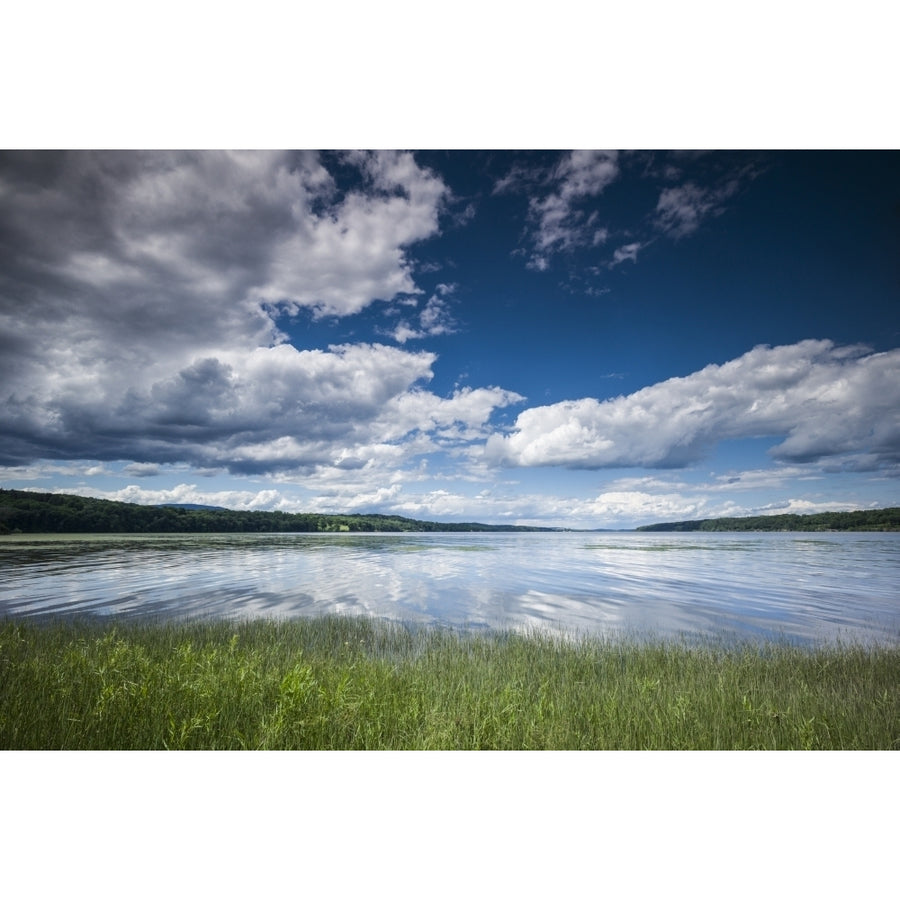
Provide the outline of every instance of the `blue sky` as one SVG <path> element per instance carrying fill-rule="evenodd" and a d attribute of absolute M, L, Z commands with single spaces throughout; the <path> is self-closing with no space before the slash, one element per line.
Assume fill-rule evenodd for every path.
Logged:
<path fill-rule="evenodd" d="M 394 513 L 425 519 L 610 528 L 709 516 L 853 509 L 900 505 L 900 155 L 894 151 L 428 151 L 358 152 L 0 152 L 0 485 L 148 503 L 199 502 L 245 509 Z"/>

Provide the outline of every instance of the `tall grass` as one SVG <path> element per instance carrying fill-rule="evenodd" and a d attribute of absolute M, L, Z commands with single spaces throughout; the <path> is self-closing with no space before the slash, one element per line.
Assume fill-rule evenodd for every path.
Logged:
<path fill-rule="evenodd" d="M 361 618 L 328 617 L 288 621 L 202 622 L 175 624 L 33 624 L 16 621 L 0 622 L 0 749 L 900 749 L 900 648 L 833 647 L 811 650 L 781 644 L 725 646 L 568 639 L 540 634 L 471 635 L 434 629 L 415 630 Z"/>

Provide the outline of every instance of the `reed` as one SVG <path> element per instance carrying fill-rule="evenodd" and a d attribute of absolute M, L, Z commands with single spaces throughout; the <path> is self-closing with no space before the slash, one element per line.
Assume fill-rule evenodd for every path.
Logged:
<path fill-rule="evenodd" d="M 789 645 L 625 641 L 532 634 L 477 634 L 415 628 L 348 616 L 280 621 L 154 623 L 101 625 L 94 622 L 37 624 L 20 621 L 0 622 L 0 749 L 618 749 L 900 749 L 900 649 L 896 647 L 829 646 L 811 650 Z"/>

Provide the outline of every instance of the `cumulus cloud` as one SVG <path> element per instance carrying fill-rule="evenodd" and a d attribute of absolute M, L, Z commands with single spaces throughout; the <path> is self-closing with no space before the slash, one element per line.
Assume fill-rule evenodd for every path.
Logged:
<path fill-rule="evenodd" d="M 7 153 L 0 156 L 0 221 L 5 258 L 0 311 L 10 316 L 27 302 L 36 318 L 67 318 L 80 336 L 118 338 L 128 329 L 145 336 L 164 332 L 173 340 L 219 342 L 238 337 L 264 343 L 275 337 L 272 312 L 308 309 L 319 315 L 349 315 L 376 301 L 418 291 L 406 253 L 409 246 L 438 232 L 438 215 L 447 190 L 439 178 L 418 166 L 410 153 L 347 154 L 340 161 L 356 178 L 352 188 L 341 190 L 316 153 L 221 152 L 175 153 L 133 152 Z"/>
<path fill-rule="evenodd" d="M 0 462 L 17 466 L 38 459 L 131 460 L 142 465 L 130 474 L 149 475 L 157 465 L 179 462 L 240 472 L 278 471 L 333 465 L 347 470 L 393 454 L 392 444 L 480 435 L 493 409 L 521 398 L 495 388 L 441 398 L 425 390 L 436 356 L 373 343 L 341 344 L 322 349 L 298 349 L 287 342 L 279 324 L 284 315 L 347 316 L 378 300 L 407 302 L 418 294 L 406 248 L 436 233 L 446 187 L 408 153 L 253 153 L 9 153 L 0 155 L 0 240 L 4 263 L 0 276 L 0 418 L 4 424 Z M 416 335 L 445 334 L 454 327 L 447 304 L 454 287 L 441 284 L 418 314 Z"/>
<path fill-rule="evenodd" d="M 639 491 L 619 491 L 612 490 L 602 492 L 596 497 L 581 504 L 580 514 L 607 523 L 621 524 L 624 520 L 629 523 L 638 522 L 649 523 L 670 520 L 681 520 L 706 517 L 706 504 L 702 499 L 688 497 L 679 493 L 659 493 Z"/>
<path fill-rule="evenodd" d="M 181 483 L 172 488 L 160 489 L 146 489 L 132 484 L 120 489 L 106 491 L 93 488 L 89 490 L 78 487 L 67 488 L 66 493 L 122 502 L 147 505 L 178 504 L 196 504 L 217 506 L 238 510 L 278 510 L 298 513 L 301 509 L 274 489 L 255 491 L 221 490 L 200 490 L 195 484 Z"/>
<path fill-rule="evenodd" d="M 274 253 L 269 282 L 253 290 L 255 299 L 292 308 L 311 307 L 318 315 L 349 315 L 360 311 L 376 299 L 388 300 L 402 293 L 417 293 L 405 247 L 438 233 L 438 213 L 448 191 L 440 179 L 419 167 L 410 153 L 348 153 L 347 160 L 358 166 L 365 178 L 364 190 L 349 193 L 322 215 L 312 215 L 302 207 L 292 216 L 294 227 Z"/>
<path fill-rule="evenodd" d="M 444 399 L 421 387 L 430 379 L 434 355 L 426 352 L 413 353 L 377 344 L 360 344 L 301 351 L 287 344 L 248 352 L 224 351 L 219 359 L 202 358 L 175 373 L 147 384 L 126 379 L 101 385 L 91 395 L 47 396 L 18 409 L 13 431 L 20 436 L 5 447 L 6 457 L 36 455 L 102 459 L 138 459 L 147 464 L 179 461 L 198 466 L 218 466 L 244 473 L 333 465 L 348 468 L 379 457 L 379 446 L 401 441 L 417 431 L 423 452 L 432 440 L 484 438 L 483 427 L 495 409 L 520 400 L 518 395 L 498 389 L 464 390 Z"/>
<path fill-rule="evenodd" d="M 871 469 L 900 461 L 900 350 L 874 354 L 859 347 L 839 347 L 828 341 L 811 340 L 780 347 L 759 346 L 724 365 L 711 365 L 691 375 L 658 383 L 626 396 L 603 401 L 587 398 L 528 409 L 519 415 L 509 435 L 493 435 L 486 444 L 486 457 L 496 463 L 513 466 L 563 466 L 571 468 L 646 467 L 683 467 L 701 460 L 717 442 L 732 439 L 772 436 L 784 439 L 769 452 L 778 460 L 798 462 L 863 456 Z"/>
<path fill-rule="evenodd" d="M 573 514 L 583 521 L 603 522 L 606 527 L 630 528 L 642 524 L 727 517 L 740 517 L 760 515 L 796 514 L 807 515 L 821 512 L 848 511 L 861 508 L 859 503 L 848 503 L 838 500 L 816 501 L 789 499 L 759 506 L 751 502 L 739 502 L 731 498 L 722 500 L 706 494 L 704 489 L 692 488 L 676 491 L 606 490 L 591 499 L 572 502 Z"/>
<path fill-rule="evenodd" d="M 489 489 L 473 494 L 443 489 L 416 494 L 398 491 L 391 508 L 399 514 L 420 518 L 437 517 L 469 517 L 475 520 L 503 521 L 512 524 L 541 525 L 550 522 L 564 522 L 572 528 L 632 528 L 639 524 L 743 513 L 741 508 L 733 504 L 710 504 L 704 497 L 670 491 L 605 490 L 593 497 L 577 497 L 535 493 L 506 493 Z"/>

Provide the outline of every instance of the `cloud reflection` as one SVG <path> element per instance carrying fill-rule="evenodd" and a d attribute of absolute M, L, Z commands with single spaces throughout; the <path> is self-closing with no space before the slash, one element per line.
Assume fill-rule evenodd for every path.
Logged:
<path fill-rule="evenodd" d="M 327 614 L 358 615 L 409 623 L 468 629 L 532 630 L 601 636 L 731 636 L 787 638 L 802 642 L 837 639 L 897 641 L 900 627 L 896 606 L 896 576 L 900 562 L 900 536 L 827 534 L 812 540 L 790 535 L 651 535 L 623 533 L 609 539 L 560 532 L 556 534 L 248 535 L 95 536 L 77 537 L 8 536 L 0 539 L 0 561 L 6 574 L 0 589 L 0 616 L 29 617 L 88 615 L 129 618 L 287 618 Z"/>

